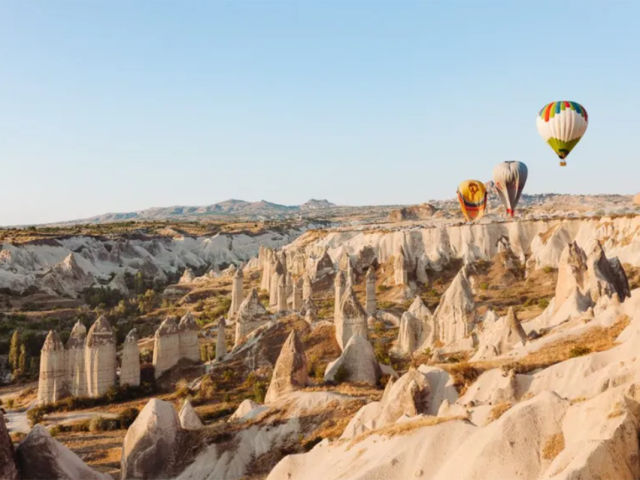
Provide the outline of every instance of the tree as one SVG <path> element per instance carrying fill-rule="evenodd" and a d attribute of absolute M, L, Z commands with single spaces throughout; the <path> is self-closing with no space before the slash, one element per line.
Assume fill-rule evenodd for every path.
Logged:
<path fill-rule="evenodd" d="M 142 294 L 145 290 L 145 284 L 144 277 L 141 271 L 138 271 L 134 276 L 134 289 L 137 293 Z"/>
<path fill-rule="evenodd" d="M 25 345 L 21 345 L 20 350 L 19 362 L 18 363 L 21 376 L 25 376 L 27 373 L 27 354 L 26 350 Z"/>
<path fill-rule="evenodd" d="M 13 371 L 19 368 L 20 347 L 23 345 L 20 335 L 19 331 L 15 330 L 12 336 L 10 346 L 8 361 L 10 366 Z"/>

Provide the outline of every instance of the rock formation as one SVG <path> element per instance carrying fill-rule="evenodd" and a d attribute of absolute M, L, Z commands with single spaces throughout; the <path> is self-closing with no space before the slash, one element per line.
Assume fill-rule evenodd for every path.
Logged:
<path fill-rule="evenodd" d="M 381 371 L 373 348 L 369 342 L 358 333 L 350 338 L 344 350 L 338 359 L 328 365 L 324 377 L 324 381 L 333 381 L 337 372 L 342 368 L 347 371 L 345 381 L 356 383 L 366 383 L 372 385 L 377 385 L 381 375 Z"/>
<path fill-rule="evenodd" d="M 284 276 L 281 276 L 279 281 L 278 288 L 277 293 L 278 291 L 277 300 L 277 312 L 282 313 L 287 311 L 287 290 L 285 278 Z"/>
<path fill-rule="evenodd" d="M 226 342 L 226 329 L 225 331 L 226 323 L 224 317 L 220 317 L 217 328 L 216 351 L 216 361 L 222 361 L 226 355 L 227 351 Z"/>
<path fill-rule="evenodd" d="M 397 342 L 394 351 L 404 355 L 410 355 L 423 344 L 423 324 L 425 323 L 409 311 L 406 311 L 401 318 Z"/>
<path fill-rule="evenodd" d="M 195 411 L 191 403 L 188 399 L 185 399 L 178 416 L 179 416 L 180 424 L 183 429 L 188 430 L 199 430 L 205 427 Z"/>
<path fill-rule="evenodd" d="M 300 315 L 303 316 L 308 323 L 312 323 L 316 319 L 317 315 L 317 308 L 315 304 L 311 298 L 307 298 L 309 299 L 304 300 L 300 310 Z"/>
<path fill-rule="evenodd" d="M 306 300 L 312 297 L 312 283 L 310 278 L 306 273 L 303 277 L 303 283 L 302 294 L 303 300 Z"/>
<path fill-rule="evenodd" d="M 195 274 L 191 268 L 187 268 L 179 280 L 178 284 L 192 283 L 196 277 Z"/>
<path fill-rule="evenodd" d="M 570 295 L 572 291 L 576 289 L 580 292 L 584 292 L 587 286 L 587 259 L 586 255 L 576 242 L 567 244 L 560 257 L 558 265 L 558 276 L 556 285 L 554 313 L 558 311 L 564 302 Z"/>
<path fill-rule="evenodd" d="M 124 439 L 121 464 L 121 480 L 138 480 L 172 478 L 174 474 L 173 469 L 179 455 L 177 450 L 180 430 L 180 421 L 171 403 L 152 398 L 142 410 L 134 422 L 129 428 Z"/>
<path fill-rule="evenodd" d="M 87 396 L 87 377 L 85 363 L 85 353 L 87 329 L 82 322 L 77 321 L 73 328 L 69 339 L 67 342 L 67 362 L 68 386 L 70 395 L 77 397 L 83 397 Z"/>
<path fill-rule="evenodd" d="M 98 397 L 104 395 L 111 386 L 115 385 L 116 377 L 116 338 L 111 326 L 105 315 L 99 317 L 89 330 L 87 337 L 85 357 L 85 364 L 87 372 L 87 392 L 90 397 Z"/>
<path fill-rule="evenodd" d="M 436 334 L 434 338 L 441 341 L 445 346 L 461 341 L 470 335 L 475 326 L 476 320 L 475 304 L 471 287 L 463 270 L 461 270 L 456 276 L 442 297 L 438 306 L 434 314 L 434 318 Z"/>
<path fill-rule="evenodd" d="M 200 357 L 198 341 L 198 327 L 196 322 L 191 313 L 187 312 L 181 319 L 179 323 L 179 355 L 180 359 L 185 359 L 194 362 L 200 361 Z"/>
<path fill-rule="evenodd" d="M 257 290 L 253 288 L 248 296 L 244 300 L 238 312 L 236 324 L 235 337 L 235 346 L 239 345 L 243 338 L 247 336 L 252 331 L 265 324 L 268 320 L 267 311 L 260 302 Z"/>
<path fill-rule="evenodd" d="M 333 262 L 327 251 L 325 250 L 322 256 L 318 260 L 314 262 L 309 270 L 310 277 L 313 282 L 317 282 L 319 281 L 328 275 L 334 273 L 334 267 Z"/>
<path fill-rule="evenodd" d="M 430 386 L 424 374 L 411 367 L 408 372 L 398 379 L 391 387 L 382 406 L 382 410 L 376 426 L 380 427 L 394 422 L 403 416 L 412 417 L 427 411 L 430 391 Z"/>
<path fill-rule="evenodd" d="M 304 387 L 308 379 L 307 360 L 302 343 L 299 339 L 294 329 L 285 342 L 275 365 L 273 375 L 265 399 L 265 403 L 271 403 L 289 393 Z"/>
<path fill-rule="evenodd" d="M 394 281 L 395 285 L 408 285 L 408 268 L 407 261 L 405 255 L 404 250 L 401 246 L 395 255 L 394 262 Z"/>
<path fill-rule="evenodd" d="M 263 268 L 260 286 L 260 289 L 270 292 L 270 288 L 271 278 L 272 269 L 275 268 L 274 256 L 274 252 L 268 247 L 260 246 L 259 255 L 259 260 L 261 263 Z"/>
<path fill-rule="evenodd" d="M 336 339 L 341 349 L 343 349 L 349 341 L 352 336 L 359 335 L 368 340 L 367 314 L 359 302 L 352 288 L 349 286 L 342 296 L 339 306 L 339 312 L 335 324 Z"/>
<path fill-rule="evenodd" d="M 342 271 L 337 271 L 334 281 L 334 322 L 337 323 L 340 319 L 340 303 L 346 287 L 345 283 L 346 283 L 344 275 Z"/>
<path fill-rule="evenodd" d="M 140 386 L 140 363 L 137 330 L 134 328 L 129 332 L 124 341 L 120 373 L 120 385 Z"/>
<path fill-rule="evenodd" d="M 348 286 L 354 286 L 356 282 L 356 279 L 354 270 L 352 265 L 350 261 L 347 265 L 346 276 L 346 282 Z"/>
<path fill-rule="evenodd" d="M 292 310 L 297 311 L 301 310 L 303 299 L 303 282 L 302 278 L 300 278 L 293 283 L 292 302 Z"/>
<path fill-rule="evenodd" d="M 180 360 L 180 326 L 177 318 L 173 317 L 167 317 L 161 324 L 156 331 L 154 337 L 154 342 L 153 363 L 155 370 L 155 379 L 159 378 L 163 373 L 175 365 Z"/>
<path fill-rule="evenodd" d="M 12 441 L 5 424 L 4 415 L 0 415 L 0 478 L 4 480 L 18 480 L 18 472 L 15 461 L 15 455 Z"/>
<path fill-rule="evenodd" d="M 228 315 L 230 319 L 234 318 L 243 300 L 243 274 L 242 269 L 239 268 L 236 272 L 233 278 L 232 284 L 231 303 Z"/>
<path fill-rule="evenodd" d="M 40 279 L 40 288 L 49 293 L 55 295 L 64 295 L 75 299 L 81 291 L 92 286 L 95 282 L 93 276 L 87 273 L 78 265 L 75 253 L 70 252 L 63 261 L 55 265 L 45 272 Z"/>
<path fill-rule="evenodd" d="M 293 292 L 293 287 L 294 289 L 293 282 L 293 278 L 290 271 L 287 271 L 285 278 L 286 286 L 286 297 L 289 298 Z"/>
<path fill-rule="evenodd" d="M 377 311 L 375 293 L 376 295 L 376 279 L 374 267 L 370 267 L 367 271 L 365 278 L 366 302 L 366 312 L 370 315 L 375 315 L 376 309 Z"/>
<path fill-rule="evenodd" d="M 394 222 L 413 220 L 422 220 L 429 219 L 436 213 L 437 209 L 431 204 L 426 203 L 424 204 L 405 207 L 396 210 L 392 210 L 389 214 L 389 221 Z"/>
<path fill-rule="evenodd" d="M 517 346 L 521 346 L 527 343 L 527 336 L 515 313 L 513 307 L 509 307 L 507 316 L 492 322 L 485 319 L 482 332 L 479 335 L 479 345 L 478 350 L 472 359 L 473 361 L 486 360 L 505 353 Z"/>
<path fill-rule="evenodd" d="M 38 404 L 43 405 L 49 403 L 53 403 L 63 398 L 68 395 L 67 382 L 67 367 L 66 352 L 63 345 L 55 331 L 49 331 L 41 351 L 39 380 L 38 391 Z"/>
<path fill-rule="evenodd" d="M 286 279 L 284 278 L 286 271 L 282 263 L 278 260 L 275 265 L 271 275 L 270 287 L 269 294 L 270 294 L 269 301 L 269 306 L 276 308 L 278 303 L 279 285 L 282 278 L 286 283 Z"/>
<path fill-rule="evenodd" d="M 587 258 L 588 278 L 588 285 L 592 300 L 596 303 L 600 297 L 605 296 L 610 298 L 617 293 L 621 301 L 630 296 L 628 280 L 624 271 L 618 259 L 614 258 L 608 260 L 600 243 L 597 241 Z"/>
<path fill-rule="evenodd" d="M 38 423 L 20 443 L 16 451 L 16 458 L 21 478 L 31 480 L 113 480 L 110 475 L 97 472 L 86 465 L 78 456 L 65 446 L 53 438 L 46 428 Z M 3 480 L 8 477 L 2 476 Z"/>
<path fill-rule="evenodd" d="M 416 266 L 416 277 L 417 281 L 425 285 L 429 285 L 429 277 L 427 271 L 429 267 L 429 261 L 427 257 L 423 254 L 417 259 Z"/>
<path fill-rule="evenodd" d="M 124 273 L 117 273 L 108 285 L 111 290 L 116 290 L 126 297 L 130 294 L 129 288 L 127 286 L 125 277 Z"/>

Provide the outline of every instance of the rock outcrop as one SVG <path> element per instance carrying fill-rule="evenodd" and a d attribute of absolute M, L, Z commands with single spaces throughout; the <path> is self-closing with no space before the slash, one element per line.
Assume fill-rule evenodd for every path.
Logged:
<path fill-rule="evenodd" d="M 349 341 L 352 336 L 359 335 L 368 340 L 368 335 L 367 314 L 359 302 L 352 288 L 348 286 L 339 303 L 339 310 L 335 325 L 336 339 L 341 349 L 343 349 Z"/>
<path fill-rule="evenodd" d="M 436 213 L 437 209 L 431 204 L 426 203 L 423 204 L 405 207 L 396 210 L 392 210 L 389 214 L 389 221 L 394 222 L 429 219 Z"/>
<path fill-rule="evenodd" d="M 337 325 L 340 319 L 340 303 L 346 287 L 346 281 L 344 275 L 342 271 L 337 271 L 334 281 L 334 321 Z"/>
<path fill-rule="evenodd" d="M 68 387 L 70 395 L 77 397 L 83 397 L 87 396 L 87 378 L 85 362 L 85 353 L 87 330 L 83 323 L 78 320 L 73 328 L 66 346 L 67 348 L 67 363 Z"/>
<path fill-rule="evenodd" d="M 587 256 L 575 241 L 567 244 L 560 257 L 558 265 L 558 276 L 556 286 L 554 308 L 554 313 L 558 311 L 564 302 L 572 293 L 576 289 L 582 293 L 587 289 L 588 282 L 587 277 Z"/>
<path fill-rule="evenodd" d="M 244 282 L 243 272 L 240 267 L 236 272 L 233 278 L 232 284 L 231 303 L 228 315 L 230 319 L 233 319 L 238 311 L 243 300 L 243 280 Z"/>
<path fill-rule="evenodd" d="M 279 313 L 283 313 L 287 311 L 287 291 L 285 277 L 281 275 L 278 286 L 277 311 Z"/>
<path fill-rule="evenodd" d="M 253 288 L 248 296 L 244 300 L 238 312 L 236 324 L 235 337 L 235 346 L 239 345 L 244 338 L 252 331 L 265 324 L 268 320 L 268 314 L 266 309 L 260 302 L 257 290 Z"/>
<path fill-rule="evenodd" d="M 137 330 L 134 327 L 127 335 L 124 342 L 122 356 L 120 374 L 120 385 L 140 386 L 140 362 Z"/>
<path fill-rule="evenodd" d="M 273 375 L 265 399 L 265 403 L 272 403 L 289 393 L 304 387 L 308 381 L 307 360 L 302 343 L 293 329 L 285 342 L 275 365 Z"/>
<path fill-rule="evenodd" d="M 99 317 L 89 330 L 87 337 L 85 357 L 85 362 L 87 373 L 87 392 L 90 397 L 98 397 L 104 395 L 111 386 L 115 385 L 116 377 L 116 338 L 112 328 L 105 315 Z"/>
<path fill-rule="evenodd" d="M 346 345 L 344 350 L 338 359 L 328 365 L 324 377 L 324 381 L 334 381 L 337 372 L 341 369 L 346 372 L 346 378 L 343 380 L 354 383 L 364 383 L 372 385 L 377 385 L 381 375 L 381 371 L 373 348 L 369 342 L 359 334 L 352 336 Z"/>
<path fill-rule="evenodd" d="M 303 284 L 302 293 L 303 301 L 311 298 L 313 293 L 312 284 L 311 280 L 309 276 L 310 275 L 305 274 L 303 277 Z"/>
<path fill-rule="evenodd" d="M 322 256 L 313 262 L 309 271 L 309 275 L 312 282 L 318 282 L 327 276 L 334 272 L 334 267 L 333 262 L 327 251 L 325 250 Z"/>
<path fill-rule="evenodd" d="M 376 295 L 376 277 L 374 268 L 370 267 L 367 271 L 365 278 L 366 305 L 366 312 L 370 315 L 375 315 L 376 310 L 377 310 L 375 293 Z"/>
<path fill-rule="evenodd" d="M 408 285 L 408 266 L 404 251 L 404 250 L 401 246 L 397 251 L 394 257 L 394 281 L 395 285 Z"/>
<path fill-rule="evenodd" d="M 121 480 L 139 480 L 172 478 L 175 474 L 174 467 L 180 454 L 177 448 L 180 430 L 180 421 L 171 403 L 152 398 L 142 410 L 134 422 L 129 428 L 124 439 L 121 466 Z"/>
<path fill-rule="evenodd" d="M 225 318 L 221 317 L 218 322 L 217 330 L 216 349 L 216 361 L 222 361 L 226 355 L 227 351 L 226 342 L 226 323 Z"/>
<path fill-rule="evenodd" d="M 67 365 L 66 352 L 63 345 L 55 331 L 49 331 L 41 351 L 39 380 L 38 391 L 38 403 L 42 405 L 55 402 L 63 398 L 68 395 L 67 382 Z"/>
<path fill-rule="evenodd" d="M 479 335 L 479 345 L 478 350 L 472 359 L 473 361 L 486 360 L 501 355 L 518 346 L 522 346 L 527 343 L 527 336 L 515 313 L 513 307 L 510 307 L 506 317 L 502 317 L 494 321 L 483 321 L 483 331 Z"/>
<path fill-rule="evenodd" d="M 18 470 L 15 461 L 15 454 L 11 438 L 7 430 L 4 419 L 4 415 L 0 415 L 0 478 L 4 480 L 18 480 Z"/>
<path fill-rule="evenodd" d="M 167 317 L 161 324 L 156 331 L 154 337 L 154 342 L 153 363 L 155 371 L 155 379 L 159 378 L 163 373 L 173 367 L 180 360 L 180 326 L 177 318 L 173 317 Z"/>
<path fill-rule="evenodd" d="M 603 296 L 607 296 L 611 299 L 616 293 L 621 301 L 630 296 L 629 284 L 625 272 L 617 258 L 609 260 L 606 256 L 600 242 L 596 242 L 593 249 L 587 257 L 588 279 L 588 285 L 593 303 L 596 302 Z"/>
<path fill-rule="evenodd" d="M 281 279 L 286 282 L 285 276 L 286 272 L 285 268 L 279 259 L 275 264 L 275 265 L 271 274 L 270 286 L 269 295 L 269 306 L 273 308 L 277 308 L 278 302 L 279 291 L 279 287 Z"/>
<path fill-rule="evenodd" d="M 408 372 L 398 379 L 392 386 L 387 395 L 385 403 L 382 406 L 382 411 L 377 423 L 377 427 L 383 426 L 394 422 L 403 416 L 412 417 L 419 414 L 427 412 L 430 390 L 430 386 L 424 374 L 411 367 Z"/>
<path fill-rule="evenodd" d="M 178 416 L 179 416 L 180 424 L 183 429 L 188 430 L 198 430 L 203 429 L 204 425 L 198 416 L 189 400 L 185 399 Z"/>
<path fill-rule="evenodd" d="M 406 311 L 401 317 L 398 337 L 394 351 L 403 355 L 410 355 L 420 347 L 424 341 L 423 338 L 423 328 L 424 322 L 409 311 Z"/>
<path fill-rule="evenodd" d="M 293 283 L 292 302 L 291 301 L 292 310 L 296 311 L 300 311 L 302 306 L 303 298 L 303 280 L 304 279 L 300 278 Z"/>
<path fill-rule="evenodd" d="M 187 268 L 179 280 L 178 284 L 192 283 L 195 279 L 196 278 L 195 274 L 191 268 Z"/>
<path fill-rule="evenodd" d="M 52 437 L 46 428 L 38 423 L 20 443 L 16 451 L 16 457 L 21 479 L 30 480 L 113 480 L 110 475 L 97 472 L 89 467 L 73 452 Z"/>
<path fill-rule="evenodd" d="M 67 296 L 75 299 L 81 291 L 92 286 L 95 282 L 94 277 L 83 270 L 78 264 L 75 253 L 70 252 L 64 260 L 47 270 L 40 279 L 40 288 L 50 294 Z"/>
<path fill-rule="evenodd" d="M 445 346 L 448 346 L 466 339 L 474 329 L 476 321 L 476 317 L 475 304 L 471 287 L 463 270 L 461 270 L 456 276 L 442 297 L 438 306 L 434 314 L 434 318 L 436 334 L 434 338 L 441 341 Z M 470 344 L 466 347 L 469 348 L 474 345 Z M 426 344 L 426 348 L 433 345 Z"/>
<path fill-rule="evenodd" d="M 179 323 L 179 358 L 188 360 L 194 362 L 200 361 L 200 357 L 198 341 L 198 327 L 196 321 L 190 312 L 187 312 L 181 319 Z"/>

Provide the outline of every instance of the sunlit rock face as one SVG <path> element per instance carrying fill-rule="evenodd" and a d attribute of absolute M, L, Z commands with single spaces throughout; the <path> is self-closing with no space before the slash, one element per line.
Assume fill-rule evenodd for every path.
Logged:
<path fill-rule="evenodd" d="M 38 403 L 42 405 L 55 402 L 63 398 L 68 394 L 67 383 L 67 365 L 66 352 L 63 345 L 55 331 L 50 331 L 46 338 L 41 352 L 38 394 Z"/>
<path fill-rule="evenodd" d="M 127 385 L 136 386 L 140 385 L 140 365 L 138 341 L 138 336 L 137 331 L 134 327 L 128 334 L 124 342 L 121 364 L 120 381 L 120 385 Z"/>

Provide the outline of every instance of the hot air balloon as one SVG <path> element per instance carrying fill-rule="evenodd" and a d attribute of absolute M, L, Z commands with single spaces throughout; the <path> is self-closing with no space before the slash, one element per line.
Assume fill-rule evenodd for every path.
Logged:
<path fill-rule="evenodd" d="M 540 111 L 537 117 L 536 122 L 538 132 L 556 153 L 561 160 L 559 165 L 566 166 L 566 161 L 565 159 L 580 140 L 586 131 L 588 124 L 588 115 L 585 109 L 581 105 L 576 102 L 566 101 L 557 101 L 545 105 Z"/>
<path fill-rule="evenodd" d="M 517 205 L 519 201 L 528 176 L 528 171 L 527 167 L 524 163 L 517 161 L 505 161 L 496 165 L 493 170 L 493 178 L 494 186 L 505 207 L 508 214 L 513 217 Z"/>
<path fill-rule="evenodd" d="M 485 186 L 482 182 L 475 180 L 468 180 L 461 182 L 456 193 L 460 204 L 461 210 L 467 221 L 473 221 L 483 217 L 486 209 L 487 201 L 487 195 Z"/>

